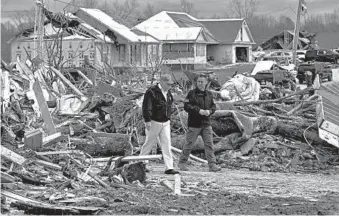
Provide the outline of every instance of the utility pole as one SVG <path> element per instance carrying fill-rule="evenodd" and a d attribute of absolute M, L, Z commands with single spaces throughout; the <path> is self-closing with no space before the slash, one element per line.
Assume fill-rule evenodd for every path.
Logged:
<path fill-rule="evenodd" d="M 36 1 L 36 11 L 35 16 L 34 35 L 34 59 L 38 60 L 39 61 L 43 59 L 43 47 L 44 27 L 44 19 L 43 8 L 44 0 L 38 1 L 40 0 Z"/>
<path fill-rule="evenodd" d="M 297 50 L 299 39 L 300 24 L 300 20 L 302 5 L 302 0 L 299 0 L 298 5 L 297 16 L 296 20 L 294 33 L 293 48 L 293 64 L 296 64 Z"/>

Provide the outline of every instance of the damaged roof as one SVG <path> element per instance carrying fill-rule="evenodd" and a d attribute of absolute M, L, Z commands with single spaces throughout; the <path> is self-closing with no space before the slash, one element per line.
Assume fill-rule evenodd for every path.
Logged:
<path fill-rule="evenodd" d="M 192 35 L 195 28 L 201 28 L 208 42 L 224 43 L 226 44 L 235 43 L 238 35 L 242 27 L 246 23 L 244 19 L 198 19 L 186 13 L 178 12 L 162 11 L 145 21 L 135 26 L 135 28 L 140 29 L 149 33 L 152 34 L 153 29 L 168 31 L 169 28 L 173 31 L 181 31 L 177 29 L 192 29 Z M 254 44 L 254 42 L 249 30 L 246 30 L 249 38 L 249 43 Z M 181 40 L 181 38 L 177 38 L 176 40 Z"/>
<path fill-rule="evenodd" d="M 151 37 L 145 37 L 141 36 L 141 37 L 135 33 L 129 28 L 124 25 L 119 23 L 107 14 L 102 11 L 98 9 L 80 8 L 79 11 L 81 11 L 92 17 L 94 19 L 98 21 L 102 24 L 104 25 L 110 30 L 131 42 L 149 42 L 149 41 L 153 42 L 157 42 L 158 41 Z"/>
<path fill-rule="evenodd" d="M 113 20 L 110 16 L 103 12 L 98 9 L 89 9 L 81 8 L 78 10 L 83 12 L 87 15 L 96 20 L 108 28 L 105 32 L 104 32 L 97 28 L 91 25 L 80 18 L 75 14 L 68 13 L 64 14 L 60 13 L 55 13 L 51 12 L 44 8 L 44 14 L 47 19 L 44 23 L 44 38 L 47 39 L 54 38 L 60 36 L 61 28 L 62 28 L 66 31 L 62 31 L 63 39 L 96 39 L 110 43 L 116 43 L 116 38 L 114 34 L 117 34 L 131 42 L 137 42 L 160 43 L 155 38 L 150 35 L 141 34 L 133 31 L 129 28 Z M 34 27 L 25 30 L 18 34 L 7 42 L 11 42 L 14 40 L 21 39 L 30 40 L 34 38 Z"/>

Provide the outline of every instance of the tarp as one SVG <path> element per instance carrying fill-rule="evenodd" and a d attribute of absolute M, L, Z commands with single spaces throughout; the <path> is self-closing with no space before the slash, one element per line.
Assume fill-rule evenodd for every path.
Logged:
<path fill-rule="evenodd" d="M 226 82 L 222 87 L 220 93 L 221 98 L 232 102 L 237 101 L 239 101 L 243 99 L 247 101 L 252 101 L 259 100 L 260 88 L 260 84 L 252 77 L 247 77 L 241 74 L 238 74 L 231 79 Z M 241 97 L 238 95 L 240 93 Z"/>
<path fill-rule="evenodd" d="M 256 65 L 252 71 L 251 75 L 253 76 L 257 74 L 258 72 L 267 70 L 271 70 L 273 66 L 275 63 L 275 61 L 271 61 L 272 60 L 268 61 L 258 61 Z"/>

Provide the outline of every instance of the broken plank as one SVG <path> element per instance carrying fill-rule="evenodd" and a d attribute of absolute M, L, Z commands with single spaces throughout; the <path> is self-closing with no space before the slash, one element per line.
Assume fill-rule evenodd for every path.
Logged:
<path fill-rule="evenodd" d="M 0 174 L 1 172 L 1 183 L 11 183 L 15 182 L 15 177 L 12 176 L 7 173 L 1 171 Z"/>
<path fill-rule="evenodd" d="M 62 167 L 56 164 L 41 160 L 38 159 L 34 161 L 36 164 L 41 165 L 48 168 L 54 169 L 60 171 L 62 170 Z"/>
<path fill-rule="evenodd" d="M 133 156 L 119 157 L 113 159 L 112 161 L 116 161 L 121 158 L 122 163 L 123 162 L 134 161 L 151 160 L 158 160 L 162 159 L 162 155 L 142 155 L 138 156 Z M 106 162 L 110 160 L 112 158 L 110 157 L 105 157 L 103 158 L 98 158 L 86 159 L 86 162 L 91 162 L 89 161 L 98 162 Z"/>
<path fill-rule="evenodd" d="M 77 197 L 77 198 L 62 200 L 58 202 L 61 203 L 74 203 L 86 201 L 94 201 L 106 203 L 108 201 L 102 198 L 90 196 L 87 197 Z"/>
<path fill-rule="evenodd" d="M 10 160 L 10 161 L 19 165 L 23 165 L 26 161 L 26 159 L 20 155 L 12 151 L 1 145 L 0 144 L 0 148 L 1 156 L 8 160 Z"/>
<path fill-rule="evenodd" d="M 89 136 L 96 137 L 107 137 L 122 138 L 127 138 L 129 135 L 128 134 L 114 133 L 97 132 L 96 132 L 91 132 L 90 131 Z"/>
<path fill-rule="evenodd" d="M 92 91 L 98 95 L 103 95 L 105 93 L 109 93 L 116 97 L 121 97 L 123 93 L 121 88 L 114 87 L 110 85 L 103 82 L 99 82 L 96 86 L 91 89 L 91 91 Z"/>
<path fill-rule="evenodd" d="M 40 210 L 40 212 L 45 212 L 48 210 L 52 210 L 54 215 L 58 215 L 74 213 L 81 214 L 89 214 L 89 212 L 95 212 L 99 210 L 102 210 L 104 208 L 96 207 L 76 206 L 66 206 L 54 205 L 38 201 L 16 194 L 12 193 L 8 191 L 2 190 L 0 195 L 16 200 L 16 203 L 20 205 L 20 207 L 27 207 L 25 208 L 21 208 L 28 210 L 27 213 L 31 212 L 33 209 Z"/>
<path fill-rule="evenodd" d="M 50 67 L 55 74 L 64 82 L 77 94 L 80 96 L 84 96 L 84 94 L 80 91 L 65 77 L 60 71 L 53 67 Z"/>
<path fill-rule="evenodd" d="M 45 147 L 51 146 L 53 144 L 61 141 L 67 138 L 67 136 L 61 134 L 61 132 L 58 132 L 43 138 L 43 141 L 42 146 Z"/>
<path fill-rule="evenodd" d="M 81 77 L 84 78 L 84 79 L 88 84 L 93 85 L 93 82 L 85 75 L 79 70 L 76 70 Z"/>
<path fill-rule="evenodd" d="M 85 154 L 81 151 L 77 150 L 65 150 L 63 151 L 57 151 L 41 152 L 37 152 L 35 153 L 39 156 L 49 155 L 64 154 L 76 154 L 83 155 Z"/>
<path fill-rule="evenodd" d="M 28 147 L 33 150 L 37 150 L 42 147 L 42 130 L 40 128 L 33 131 L 27 132 L 25 133 L 25 137 L 24 142 L 26 147 Z"/>
<path fill-rule="evenodd" d="M 56 131 L 52 118 L 48 109 L 47 103 L 44 97 L 39 81 L 36 80 L 33 85 L 33 90 L 35 94 L 42 116 L 43 120 L 44 120 L 45 126 L 46 129 L 48 134 L 52 134 L 56 133 Z"/>
<path fill-rule="evenodd" d="M 189 156 L 191 159 L 201 163 L 207 164 L 208 162 L 208 161 L 197 157 L 190 154 Z M 171 149 L 175 152 L 181 154 L 182 152 L 183 151 L 179 149 L 172 146 Z"/>

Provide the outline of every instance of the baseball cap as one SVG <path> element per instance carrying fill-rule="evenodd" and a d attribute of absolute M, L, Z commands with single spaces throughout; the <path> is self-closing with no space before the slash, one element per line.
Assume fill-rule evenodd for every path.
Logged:
<path fill-rule="evenodd" d="M 166 82 L 166 83 L 171 85 L 174 84 L 173 79 L 172 81 L 172 76 L 169 74 L 162 74 L 160 78 L 160 81 Z"/>

